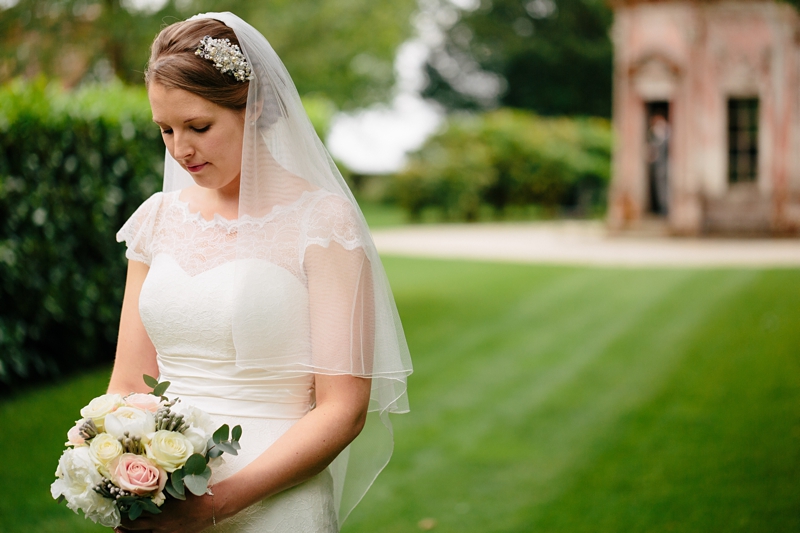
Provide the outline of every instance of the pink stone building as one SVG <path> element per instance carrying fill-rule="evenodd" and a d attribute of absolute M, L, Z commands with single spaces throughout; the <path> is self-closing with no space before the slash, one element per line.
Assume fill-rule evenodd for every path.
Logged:
<path fill-rule="evenodd" d="M 609 225 L 614 229 L 634 228 L 649 224 L 661 224 L 673 234 L 734 233 L 790 234 L 800 232 L 800 17 L 792 6 L 767 0 L 715 1 L 662 0 L 658 1 L 621 0 L 613 4 L 615 15 L 612 37 L 615 48 L 614 83 L 614 108 L 615 150 L 609 202 Z"/>

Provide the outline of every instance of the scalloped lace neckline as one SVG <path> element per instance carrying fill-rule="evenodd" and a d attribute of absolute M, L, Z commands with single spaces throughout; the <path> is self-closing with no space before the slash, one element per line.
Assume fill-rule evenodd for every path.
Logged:
<path fill-rule="evenodd" d="M 191 211 L 188 202 L 180 199 L 180 191 L 174 191 L 173 202 L 183 213 L 185 220 L 196 222 L 204 229 L 215 227 L 221 227 L 228 231 L 235 230 L 241 223 L 249 223 L 264 224 L 279 214 L 295 207 L 303 202 L 307 197 L 324 191 L 326 189 L 318 189 L 313 191 L 304 190 L 297 199 L 288 204 L 277 204 L 265 215 L 261 217 L 256 217 L 249 215 L 245 215 L 236 219 L 229 219 L 225 218 L 218 213 L 214 213 L 213 219 L 209 220 L 204 218 L 200 211 Z"/>

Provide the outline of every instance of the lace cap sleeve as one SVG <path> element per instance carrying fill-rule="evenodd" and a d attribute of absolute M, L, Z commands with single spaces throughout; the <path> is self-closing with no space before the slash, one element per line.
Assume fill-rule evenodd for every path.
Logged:
<path fill-rule="evenodd" d="M 313 206 L 310 210 L 306 222 L 306 246 L 316 244 L 327 248 L 331 242 L 336 242 L 347 250 L 351 250 L 364 246 L 363 227 L 353 205 L 346 199 L 334 194 L 324 194 Z"/>
<path fill-rule="evenodd" d="M 117 242 L 126 242 L 126 255 L 127 259 L 135 260 L 150 265 L 152 258 L 152 241 L 157 213 L 162 202 L 163 194 L 159 192 L 154 194 L 144 202 L 140 206 L 125 223 L 116 235 Z"/>

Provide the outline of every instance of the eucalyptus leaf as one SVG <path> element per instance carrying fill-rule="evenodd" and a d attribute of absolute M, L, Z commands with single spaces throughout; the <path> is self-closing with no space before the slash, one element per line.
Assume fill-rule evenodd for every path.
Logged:
<path fill-rule="evenodd" d="M 139 501 L 142 506 L 144 510 L 152 514 L 159 514 L 163 511 L 149 498 L 144 498 Z"/>
<path fill-rule="evenodd" d="M 145 384 L 150 387 L 154 389 L 158 386 L 158 380 L 155 378 L 144 373 L 143 377 Z"/>
<path fill-rule="evenodd" d="M 142 513 L 144 509 L 143 509 L 142 505 L 138 499 L 131 506 L 128 512 L 129 519 L 133 521 L 137 519 Z"/>
<path fill-rule="evenodd" d="M 184 469 L 182 468 L 173 472 L 170 477 L 170 482 L 166 485 L 172 487 L 176 493 L 180 494 L 181 498 L 178 499 L 185 499 L 185 489 L 184 485 L 183 480 L 185 473 Z"/>
<path fill-rule="evenodd" d="M 209 448 L 207 453 L 207 457 L 210 459 L 216 458 L 220 456 L 225 452 L 219 448 L 218 448 L 216 444 L 212 444 Z"/>
<path fill-rule="evenodd" d="M 208 475 L 196 475 L 192 474 L 185 477 L 184 480 L 186 487 L 190 492 L 196 496 L 200 496 L 205 493 L 207 489 L 211 471 L 208 468 Z"/>
<path fill-rule="evenodd" d="M 166 381 L 157 384 L 152 393 L 153 395 L 158 396 L 162 396 L 170 385 L 170 381 Z"/>
<path fill-rule="evenodd" d="M 231 433 L 231 437 L 233 441 L 239 441 L 241 437 L 242 433 L 242 428 L 240 425 L 236 425 L 233 429 Z"/>
<path fill-rule="evenodd" d="M 228 453 L 232 455 L 238 455 L 238 453 L 236 449 L 232 446 L 230 442 L 219 442 L 216 446 L 217 448 L 226 453 Z"/>
<path fill-rule="evenodd" d="M 203 455 L 199 454 L 192 454 L 184 465 L 183 469 L 185 473 L 184 480 L 184 484 L 189 475 L 194 475 L 201 474 L 207 467 L 206 459 Z"/>
<path fill-rule="evenodd" d="M 167 494 L 176 499 L 181 500 L 185 500 L 186 498 L 185 494 L 182 492 L 179 493 L 171 483 L 167 483 L 165 486 L 165 490 Z M 184 486 L 181 480 L 181 490 L 184 491 Z"/>
<path fill-rule="evenodd" d="M 224 424 L 216 430 L 212 436 L 212 440 L 216 443 L 227 440 L 230 432 L 228 424 Z"/>

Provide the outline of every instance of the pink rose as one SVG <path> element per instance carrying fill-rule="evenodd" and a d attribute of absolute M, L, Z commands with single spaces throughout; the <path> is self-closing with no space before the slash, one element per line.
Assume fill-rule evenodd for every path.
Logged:
<path fill-rule="evenodd" d="M 128 406 L 155 413 L 161 405 L 161 398 L 151 394 L 137 393 L 133 393 L 124 398 L 125 403 Z"/>
<path fill-rule="evenodd" d="M 80 432 L 80 430 L 83 425 L 85 421 L 84 419 L 77 421 L 75 426 L 69 430 L 67 435 L 68 439 L 66 445 L 77 446 L 85 444 L 85 441 Z"/>
<path fill-rule="evenodd" d="M 125 453 L 111 463 L 110 470 L 113 481 L 121 488 L 138 495 L 145 495 L 162 491 L 167 481 L 167 475 L 166 471 L 150 462 L 146 457 L 129 453 Z"/>

